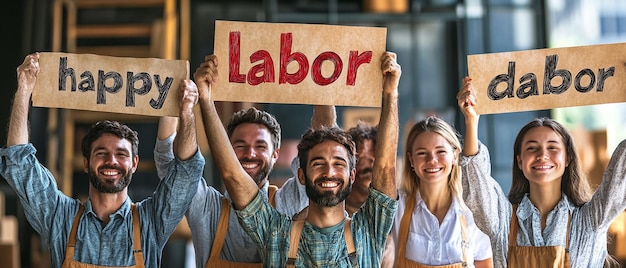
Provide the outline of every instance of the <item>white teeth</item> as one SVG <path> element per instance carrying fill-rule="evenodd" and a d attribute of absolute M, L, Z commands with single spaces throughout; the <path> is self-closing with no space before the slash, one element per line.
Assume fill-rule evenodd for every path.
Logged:
<path fill-rule="evenodd" d="M 427 169 L 424 171 L 429 172 L 437 172 L 442 169 L 438 168 L 429 168 L 431 169 Z"/>
<path fill-rule="evenodd" d="M 321 182 L 321 186 L 325 188 L 337 187 L 339 184 L 335 182 L 323 182 L 322 184 Z"/>
<path fill-rule="evenodd" d="M 538 169 L 548 169 L 552 167 L 548 165 L 542 165 L 540 166 L 536 166 L 533 168 Z"/>
<path fill-rule="evenodd" d="M 118 172 L 116 171 L 105 171 L 101 173 L 108 176 L 113 176 L 118 174 Z"/>
<path fill-rule="evenodd" d="M 244 169 L 252 169 L 258 167 L 258 164 L 254 163 L 250 163 L 246 164 L 243 163 L 241 164 Z"/>

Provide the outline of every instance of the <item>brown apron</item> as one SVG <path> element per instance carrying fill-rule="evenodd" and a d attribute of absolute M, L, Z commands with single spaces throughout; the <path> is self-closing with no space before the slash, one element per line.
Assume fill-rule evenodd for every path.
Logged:
<path fill-rule="evenodd" d="M 465 217 L 462 213 L 460 219 L 462 240 L 462 262 L 448 265 L 433 266 L 421 264 L 410 260 L 406 258 L 406 243 L 407 239 L 413 212 L 415 207 L 416 199 L 414 195 L 407 196 L 404 213 L 400 223 L 398 247 L 398 254 L 396 263 L 396 267 L 403 268 L 427 268 L 431 267 L 442 268 L 456 268 L 467 267 L 466 245 L 468 240 L 467 231 L 467 225 Z"/>
<path fill-rule="evenodd" d="M 290 268 L 294 268 L 297 257 L 297 252 L 301 235 L 305 220 L 298 220 L 292 222 L 292 226 L 288 259 L 287 262 L 286 267 Z M 349 259 L 351 264 L 353 268 L 358 267 L 358 261 L 356 257 L 356 251 L 351 230 L 351 221 L 349 217 L 344 224 L 344 238 L 346 243 L 348 254 Z"/>
<path fill-rule="evenodd" d="M 508 258 L 507 263 L 509 268 L 523 267 L 544 268 L 570 268 L 569 243 L 569 233 L 570 217 L 568 216 L 568 227 L 566 238 L 566 247 L 558 246 L 517 246 L 517 236 L 519 225 L 516 215 L 517 205 L 514 205 L 510 227 L 508 253 Z"/>
<path fill-rule="evenodd" d="M 84 208 L 83 204 L 80 203 L 78 211 L 74 219 L 66 251 L 65 259 L 62 265 L 63 268 L 92 268 L 105 267 L 109 268 L 112 266 L 102 266 L 78 262 L 73 259 L 76 241 L 77 230 L 82 213 L 83 215 Z M 127 266 L 132 267 L 142 268 L 145 267 L 144 262 L 141 245 L 141 230 L 138 213 L 138 210 L 135 204 L 131 204 L 131 209 L 133 225 L 133 239 L 135 262 L 135 266 Z"/>
<path fill-rule="evenodd" d="M 226 236 L 228 228 L 230 213 L 230 206 L 229 202 L 226 198 L 222 198 L 221 212 L 217 230 L 216 231 L 216 235 L 214 239 L 210 255 L 205 266 L 207 268 L 215 267 L 226 268 L 250 268 L 263 267 L 262 263 L 243 263 L 220 259 L 220 256 Z M 272 207 L 275 207 L 275 195 L 278 187 L 274 185 L 269 185 L 268 190 L 268 200 Z"/>

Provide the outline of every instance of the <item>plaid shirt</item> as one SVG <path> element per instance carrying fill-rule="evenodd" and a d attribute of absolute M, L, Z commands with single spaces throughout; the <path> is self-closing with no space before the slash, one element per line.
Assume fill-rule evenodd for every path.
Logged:
<path fill-rule="evenodd" d="M 358 261 L 358 267 L 364 268 L 371 267 L 379 267 L 387 236 L 392 226 L 397 205 L 396 201 L 374 189 L 370 188 L 370 195 L 363 207 L 354 215 L 351 224 Z M 292 223 L 290 218 L 279 213 L 268 204 L 259 194 L 245 209 L 236 211 L 240 222 L 244 229 L 256 242 L 260 251 L 264 253 L 264 267 L 285 267 L 288 256 L 290 234 Z M 300 240 L 296 267 L 353 267 L 350 263 L 343 233 L 344 221 L 334 226 L 326 228 L 319 228 L 305 223 Z"/>

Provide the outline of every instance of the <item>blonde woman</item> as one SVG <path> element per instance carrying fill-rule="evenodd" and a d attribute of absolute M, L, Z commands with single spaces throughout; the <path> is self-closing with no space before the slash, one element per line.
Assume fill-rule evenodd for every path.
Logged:
<path fill-rule="evenodd" d="M 405 158 L 400 189 L 398 208 L 392 232 L 396 255 L 395 267 L 492 267 L 491 257 L 492 253 L 489 238 L 476 227 L 471 213 L 462 200 L 461 171 L 459 164 L 461 145 L 456 132 L 448 123 L 438 117 L 430 117 L 415 124 L 410 131 L 405 146 Z"/>

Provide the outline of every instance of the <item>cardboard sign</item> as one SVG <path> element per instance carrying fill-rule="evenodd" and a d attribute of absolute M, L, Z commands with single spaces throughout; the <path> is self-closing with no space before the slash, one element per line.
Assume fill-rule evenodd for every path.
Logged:
<path fill-rule="evenodd" d="M 218 57 L 219 67 L 218 81 L 212 92 L 214 100 L 240 102 L 278 103 L 380 107 L 382 98 L 382 82 L 381 59 L 386 47 L 386 28 L 340 26 L 305 24 L 263 23 L 216 21 L 214 52 Z"/>
<path fill-rule="evenodd" d="M 158 116 L 178 116 L 180 99 L 179 94 L 181 81 L 189 78 L 189 62 L 181 60 L 167 60 L 152 58 L 136 58 L 104 56 L 89 54 L 55 53 L 45 52 L 39 54 L 40 69 L 32 98 L 34 106 L 131 114 Z"/>
<path fill-rule="evenodd" d="M 621 102 L 626 102 L 626 43 L 615 44 L 521 51 L 513 52 L 472 55 L 468 56 L 468 67 L 470 76 L 478 94 L 477 112 L 483 114 L 549 109 L 555 108 Z"/>

